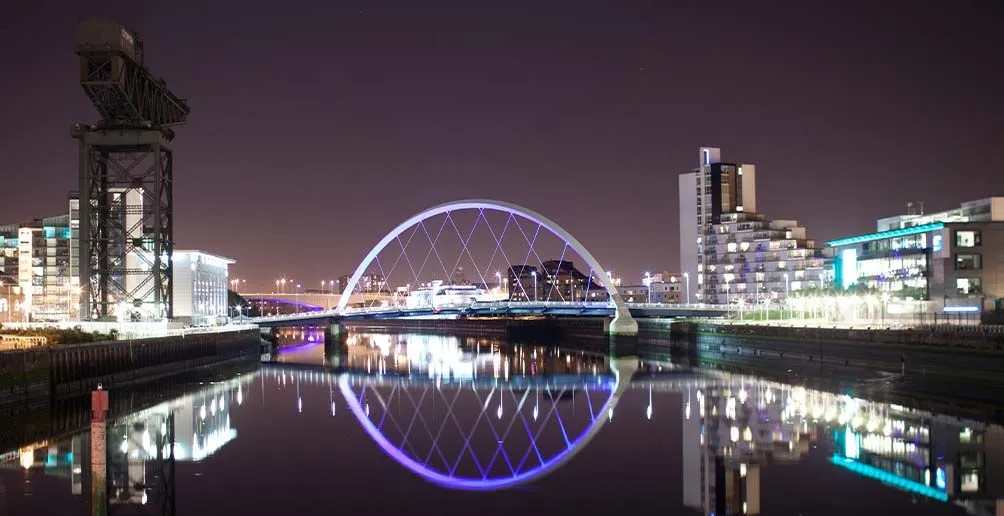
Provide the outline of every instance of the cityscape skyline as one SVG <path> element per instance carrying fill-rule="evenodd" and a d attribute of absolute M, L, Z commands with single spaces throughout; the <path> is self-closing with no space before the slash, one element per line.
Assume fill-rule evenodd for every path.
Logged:
<path fill-rule="evenodd" d="M 498 9 L 488 18 L 473 10 L 321 8 L 276 16 L 260 6 L 246 3 L 241 23 L 228 23 L 226 6 L 145 6 L 106 1 L 54 17 L 43 3 L 19 6 L 5 19 L 19 21 L 0 33 L 0 53 L 14 68 L 34 70 L 20 80 L 0 83 L 0 94 L 24 100 L 11 104 L 12 121 L 0 130 L 0 166 L 11 178 L 34 178 L 0 206 L 0 220 L 11 222 L 56 214 L 76 184 L 76 147 L 67 130 L 72 123 L 98 118 L 74 80 L 73 27 L 84 17 L 105 15 L 134 28 L 149 44 L 149 67 L 192 103 L 191 123 L 178 129 L 176 241 L 185 248 L 210 248 L 237 259 L 235 274 L 265 288 L 283 272 L 308 284 L 352 272 L 367 248 L 398 222 L 427 206 L 459 198 L 494 198 L 512 201 L 548 214 L 580 239 L 604 263 L 626 278 L 640 277 L 644 270 L 677 270 L 676 184 L 677 175 L 695 167 L 692 151 L 703 144 L 727 149 L 729 157 L 758 165 L 762 210 L 798 219 L 817 242 L 868 231 L 876 218 L 903 213 L 906 202 L 923 200 L 932 212 L 1002 190 L 1001 120 L 991 117 L 1003 107 L 995 93 L 1004 83 L 1001 67 L 981 66 L 980 81 L 964 81 L 966 68 L 999 61 L 1002 52 L 990 39 L 1000 11 L 917 7 L 901 12 L 890 6 L 853 7 L 839 13 L 794 6 L 782 12 L 737 5 L 714 16 L 721 33 L 710 39 L 702 27 L 687 21 L 711 14 L 667 9 L 584 9 L 577 19 L 535 8 L 535 23 L 528 23 L 520 8 Z M 970 181 L 935 182 L 941 171 L 964 171 Z M 289 238 L 308 246 L 305 253 L 291 253 L 274 239 Z M 33 54 L 17 53 L 18 42 L 31 39 Z M 719 71 L 732 78 L 718 82 L 699 79 Z M 339 216 L 366 211 L 347 226 Z M 614 209 L 592 209 L 608 201 Z"/>

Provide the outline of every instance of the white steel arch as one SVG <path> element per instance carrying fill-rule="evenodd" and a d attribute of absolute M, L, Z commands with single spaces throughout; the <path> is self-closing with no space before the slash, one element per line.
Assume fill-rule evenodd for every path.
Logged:
<path fill-rule="evenodd" d="M 370 265 L 383 249 L 409 228 L 429 218 L 454 211 L 467 209 L 499 211 L 529 220 L 545 228 L 562 240 L 581 256 L 592 270 L 598 272 L 603 280 L 603 284 L 615 309 L 615 315 L 608 330 L 612 334 L 621 334 L 632 335 L 637 334 L 638 326 L 615 286 L 610 282 L 608 273 L 602 266 L 580 242 L 554 221 L 534 211 L 508 202 L 482 199 L 473 199 L 448 202 L 432 207 L 416 214 L 400 224 L 392 230 L 372 248 L 357 268 L 344 288 L 344 292 L 350 294 L 342 296 L 337 307 L 337 313 L 343 313 L 356 286 Z"/>

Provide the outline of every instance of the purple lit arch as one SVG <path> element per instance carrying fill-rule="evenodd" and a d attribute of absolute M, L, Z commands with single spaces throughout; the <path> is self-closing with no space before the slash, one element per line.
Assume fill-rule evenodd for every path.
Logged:
<path fill-rule="evenodd" d="M 601 277 L 604 287 L 615 310 L 615 316 L 610 325 L 611 333 L 637 334 L 637 323 L 633 318 L 618 291 L 609 279 L 608 273 L 586 248 L 574 237 L 554 221 L 536 212 L 514 204 L 502 201 L 473 199 L 450 202 L 429 208 L 411 217 L 396 227 L 377 243 L 361 262 L 346 285 L 344 291 L 350 295 L 342 295 L 337 307 L 338 314 L 344 312 L 352 293 L 360 280 L 374 260 L 384 248 L 408 229 L 432 217 L 461 210 L 496 211 L 506 213 L 513 217 L 517 217 L 528 220 L 547 230 L 562 240 L 585 260 L 588 266 Z"/>

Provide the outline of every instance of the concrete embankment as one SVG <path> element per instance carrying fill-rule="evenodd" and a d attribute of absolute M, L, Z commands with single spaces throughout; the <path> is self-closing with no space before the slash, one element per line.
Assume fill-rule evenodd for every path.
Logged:
<path fill-rule="evenodd" d="M 35 403 L 84 394 L 94 389 L 100 382 L 106 389 L 148 382 L 196 369 L 245 360 L 256 360 L 260 357 L 261 341 L 258 329 L 238 331 L 167 336 L 132 340 L 108 341 L 75 345 L 62 345 L 36 349 L 0 353 L 0 405 L 15 403 Z"/>
<path fill-rule="evenodd" d="M 878 329 L 858 329 L 719 324 L 685 321 L 673 323 L 671 327 L 672 340 L 678 345 L 692 349 L 703 360 L 719 360 L 729 362 L 743 362 L 753 358 L 762 361 L 776 360 L 809 362 L 818 368 L 836 371 L 846 368 L 861 368 L 899 374 L 920 375 L 938 379 L 944 386 L 953 381 L 968 384 L 975 382 L 1004 385 L 1004 343 L 1001 336 L 979 331 L 906 329 L 902 330 Z"/>

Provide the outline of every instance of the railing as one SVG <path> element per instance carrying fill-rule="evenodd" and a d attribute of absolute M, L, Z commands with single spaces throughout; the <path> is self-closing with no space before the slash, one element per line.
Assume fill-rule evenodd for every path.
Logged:
<path fill-rule="evenodd" d="M 482 301 L 471 303 L 455 303 L 432 306 L 406 307 L 399 306 L 346 308 L 342 313 L 333 310 L 325 311 L 312 311 L 253 318 L 249 320 L 260 323 L 342 316 L 385 314 L 427 311 L 433 312 L 459 310 L 481 310 L 495 308 L 501 309 L 566 308 L 593 309 L 613 309 L 614 305 L 607 301 L 504 301 Z M 700 303 L 625 303 L 629 308 L 642 309 L 670 309 L 701 311 L 714 311 L 719 312 L 727 310 L 725 306 Z"/>

